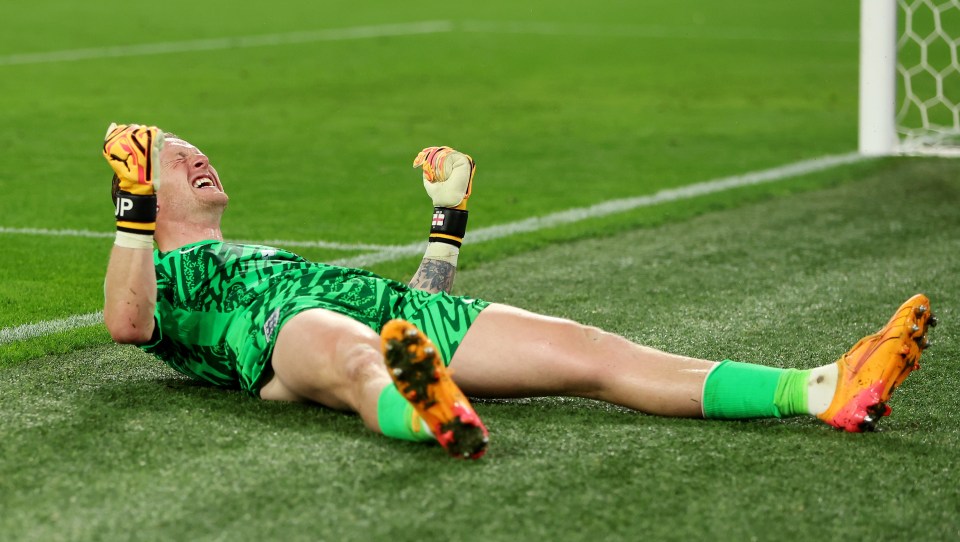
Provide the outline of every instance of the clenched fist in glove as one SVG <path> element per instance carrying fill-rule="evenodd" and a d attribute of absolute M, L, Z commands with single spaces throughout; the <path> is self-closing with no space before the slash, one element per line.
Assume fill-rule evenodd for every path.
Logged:
<path fill-rule="evenodd" d="M 155 192 L 159 184 L 159 154 L 163 147 L 164 133 L 154 126 L 128 125 L 118 125 L 114 123 L 108 129 L 103 146 L 103 155 L 114 172 L 112 191 L 118 232 L 150 237 L 149 242 L 152 247 L 152 236 L 155 230 L 156 214 L 156 197 Z"/>
<path fill-rule="evenodd" d="M 413 164 L 414 168 L 422 166 L 424 187 L 433 200 L 434 206 L 451 208 L 466 209 L 467 198 L 471 195 L 472 182 L 476 167 L 474 162 L 470 156 L 459 152 L 449 147 L 443 146 L 425 148 L 416 157 Z"/>
<path fill-rule="evenodd" d="M 434 211 L 429 241 L 443 243 L 460 248 L 465 233 L 467 218 L 467 201 L 471 194 L 473 179 L 476 167 L 472 157 L 445 146 L 424 148 L 414 160 L 413 167 L 422 167 L 424 186 L 434 205 Z"/>

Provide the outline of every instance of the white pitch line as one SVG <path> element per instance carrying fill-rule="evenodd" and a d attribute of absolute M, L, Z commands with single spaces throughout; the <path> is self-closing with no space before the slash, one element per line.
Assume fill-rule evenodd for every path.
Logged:
<path fill-rule="evenodd" d="M 775 182 L 840 166 L 861 162 L 867 158 L 855 152 L 841 155 L 826 156 L 750 173 L 719 178 L 672 189 L 665 189 L 651 195 L 610 200 L 586 207 L 576 208 L 471 231 L 468 236 L 470 243 L 486 242 L 522 233 L 528 233 L 669 202 L 679 201 L 747 186 Z M 93 313 L 0 330 L 0 344 L 28 339 L 97 324 L 102 321 L 102 313 Z M 417 242 L 404 245 L 387 246 L 376 252 L 328 262 L 332 264 L 353 267 L 362 267 L 419 255 L 424 249 L 426 242 Z"/>
<path fill-rule="evenodd" d="M 29 339 L 42 336 L 92 326 L 103 322 L 101 311 L 87 314 L 72 316 L 62 319 L 46 321 L 9 328 L 0 329 L 0 345 Z"/>
<path fill-rule="evenodd" d="M 43 228 L 13 228 L 0 226 L 0 234 L 29 235 L 45 236 L 66 237 L 103 238 L 112 238 L 116 236 L 116 232 L 99 232 L 87 230 L 67 229 L 60 229 L 54 230 Z"/>
<path fill-rule="evenodd" d="M 227 240 L 231 242 L 241 244 L 254 244 L 276 246 L 286 246 L 328 249 L 346 251 L 382 251 L 394 249 L 395 245 L 384 245 L 360 243 L 347 243 L 318 240 L 303 241 L 293 240 L 267 239 L 269 240 Z M 42 228 L 14 228 L 0 226 L 0 234 L 49 236 L 62 237 L 107 238 L 115 238 L 116 232 L 105 232 L 71 229 L 62 229 L 54 230 Z"/>
<path fill-rule="evenodd" d="M 136 56 L 260 47 L 398 36 L 405 36 L 452 32 L 453 24 L 448 21 L 425 21 L 423 22 L 364 26 L 297 32 L 165 42 L 76 49 L 45 52 L 15 54 L 0 56 L 0 66 L 11 65 L 27 65 Z"/>

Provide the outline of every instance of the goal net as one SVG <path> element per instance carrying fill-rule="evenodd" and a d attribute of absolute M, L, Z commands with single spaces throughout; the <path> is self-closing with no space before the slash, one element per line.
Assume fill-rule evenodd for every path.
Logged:
<path fill-rule="evenodd" d="M 931 154 L 960 156 L 960 59 L 957 54 L 960 43 L 960 0 L 861 0 L 860 89 L 860 152 L 869 155 L 900 154 Z"/>
<path fill-rule="evenodd" d="M 898 0 L 897 83 L 898 109 L 896 115 L 896 128 L 900 142 L 900 153 L 951 152 L 960 154 L 960 60 L 957 55 L 960 41 L 960 0 Z"/>

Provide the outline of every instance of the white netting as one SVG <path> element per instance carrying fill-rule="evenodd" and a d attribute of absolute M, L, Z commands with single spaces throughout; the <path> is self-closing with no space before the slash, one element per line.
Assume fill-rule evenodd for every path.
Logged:
<path fill-rule="evenodd" d="M 960 59 L 957 54 L 960 41 L 960 0 L 899 0 L 899 33 L 897 57 L 899 107 L 896 120 L 901 152 L 920 153 L 960 154 Z"/>

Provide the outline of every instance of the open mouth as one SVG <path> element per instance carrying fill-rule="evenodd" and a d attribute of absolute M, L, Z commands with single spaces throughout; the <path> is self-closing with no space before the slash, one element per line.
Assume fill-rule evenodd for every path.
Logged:
<path fill-rule="evenodd" d="M 197 178 L 193 180 L 192 184 L 193 188 L 198 189 L 213 189 L 219 191 L 219 188 L 216 183 L 211 177 L 205 175 Z"/>

